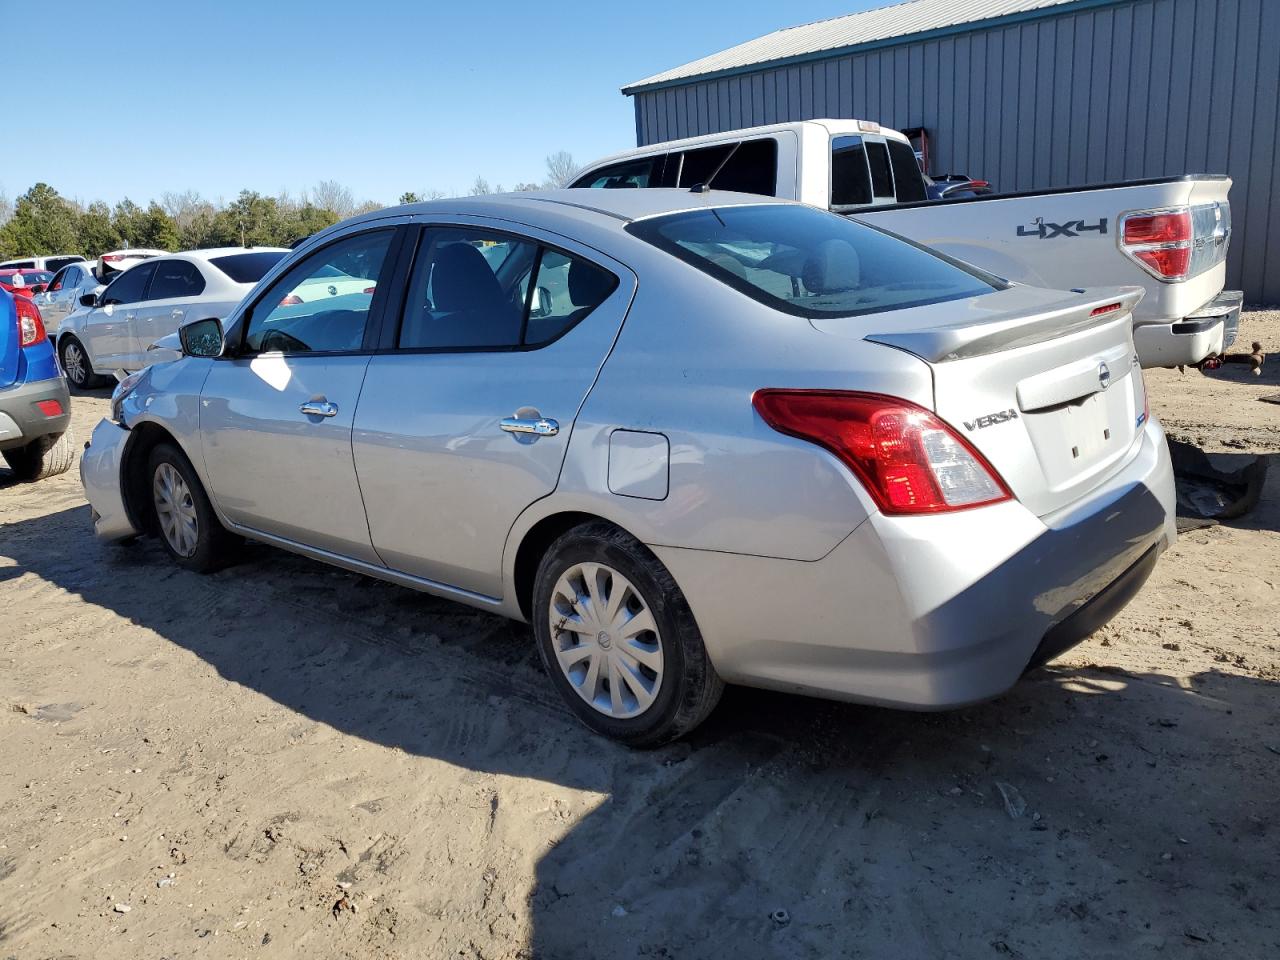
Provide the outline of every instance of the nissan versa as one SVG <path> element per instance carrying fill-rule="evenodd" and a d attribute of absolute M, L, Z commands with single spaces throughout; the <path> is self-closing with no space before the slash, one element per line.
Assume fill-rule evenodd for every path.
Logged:
<path fill-rule="evenodd" d="M 211 570 L 241 536 L 529 622 L 551 681 L 587 726 L 631 745 L 654 745 L 685 733 L 707 716 L 727 682 L 910 708 L 946 708 L 992 697 L 1114 616 L 1140 587 L 1175 534 L 1173 478 L 1161 426 L 1150 415 L 1130 329 L 1136 288 L 1052 291 L 1008 283 L 875 229 L 808 206 L 729 193 L 665 190 L 581 190 L 432 202 L 361 216 L 316 235 L 273 268 L 225 322 L 198 320 L 180 330 L 183 358 L 134 373 L 121 383 L 80 464 L 98 535 L 111 540 L 153 533 L 182 567 Z M 322 299 L 299 294 L 336 271 L 361 281 Z"/>

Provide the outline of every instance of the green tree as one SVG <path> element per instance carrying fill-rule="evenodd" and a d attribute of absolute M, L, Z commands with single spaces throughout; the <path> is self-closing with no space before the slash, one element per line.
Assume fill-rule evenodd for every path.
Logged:
<path fill-rule="evenodd" d="M 421 199 L 417 193 L 411 191 L 407 191 L 400 196 L 398 201 L 401 205 L 417 203 L 421 201 Z"/>
<path fill-rule="evenodd" d="M 138 219 L 138 230 L 136 246 L 173 251 L 179 249 L 179 235 L 177 227 L 173 220 L 158 203 L 152 201 Z"/>
<path fill-rule="evenodd" d="M 266 246 L 284 245 L 289 239 L 289 231 L 276 198 L 262 195 L 245 189 L 236 200 L 219 212 L 214 219 L 214 242 L 219 245 Z"/>
<path fill-rule="evenodd" d="M 122 238 L 113 226 L 110 208 L 103 201 L 95 201 L 85 210 L 81 212 L 77 222 L 78 248 L 86 257 L 95 258 L 102 253 L 121 247 Z"/>
<path fill-rule="evenodd" d="M 112 227 L 120 238 L 121 243 L 131 248 L 143 246 L 138 239 L 142 232 L 142 221 L 144 214 L 143 209 L 126 197 L 115 206 L 112 218 Z"/>
<path fill-rule="evenodd" d="M 79 248 L 77 232 L 77 215 L 71 205 L 50 186 L 41 181 L 17 199 L 13 215 L 0 230 L 0 253 L 6 256 L 25 255 L 36 256 L 76 252 Z"/>

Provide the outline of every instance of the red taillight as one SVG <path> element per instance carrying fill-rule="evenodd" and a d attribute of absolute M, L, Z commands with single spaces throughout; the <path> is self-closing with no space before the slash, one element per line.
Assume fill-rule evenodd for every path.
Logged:
<path fill-rule="evenodd" d="M 280 301 L 279 306 L 284 306 L 299 305 L 303 303 L 303 300 L 295 294 L 289 294 Z"/>
<path fill-rule="evenodd" d="M 1127 215 L 1123 220 L 1122 233 L 1122 249 L 1141 264 L 1153 275 L 1163 279 L 1181 279 L 1187 275 L 1191 267 L 1193 228 L 1192 216 L 1189 209 L 1182 210 L 1141 212 Z"/>
<path fill-rule="evenodd" d="M 1122 304 L 1118 302 L 1098 307 L 1092 310 L 1090 316 L 1093 317 L 1102 315 L 1120 310 L 1122 308 Z"/>
<path fill-rule="evenodd" d="M 766 389 L 757 391 L 751 400 L 759 415 L 775 430 L 822 446 L 842 461 L 860 479 L 882 512 L 893 514 L 926 514 L 969 508 L 1011 499 L 1011 493 L 993 468 L 962 437 L 926 409 L 895 397 L 842 391 Z"/>
<path fill-rule="evenodd" d="M 363 294 L 371 295 L 375 294 L 376 290 L 376 286 L 369 286 L 363 290 Z"/>
<path fill-rule="evenodd" d="M 47 340 L 47 336 L 38 307 L 29 299 L 15 297 L 14 301 L 17 313 L 17 319 L 19 334 L 19 346 L 24 348 L 36 345 Z"/>
<path fill-rule="evenodd" d="M 55 400 L 44 400 L 36 402 L 37 407 L 45 417 L 57 417 L 63 415 L 63 408 L 59 401 Z"/>
<path fill-rule="evenodd" d="M 110 254 L 106 255 L 102 255 L 99 259 L 103 262 L 109 262 L 107 263 L 116 262 L 125 259 L 125 255 L 121 254 Z"/>

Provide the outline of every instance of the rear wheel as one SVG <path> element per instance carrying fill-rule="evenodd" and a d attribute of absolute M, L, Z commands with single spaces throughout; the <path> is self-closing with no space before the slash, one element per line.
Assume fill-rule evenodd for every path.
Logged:
<path fill-rule="evenodd" d="M 66 431 L 59 435 L 39 438 L 22 447 L 4 451 L 2 456 L 21 481 L 35 481 L 65 473 L 74 461 L 74 436 L 69 426 Z"/>
<path fill-rule="evenodd" d="M 682 736 L 703 721 L 718 701 L 724 685 L 710 662 L 689 606 L 668 571 L 648 549 L 626 533 L 602 522 L 577 527 L 559 538 L 542 559 L 535 583 L 533 610 L 535 634 L 543 663 L 553 682 L 577 717 L 594 731 L 635 747 L 653 747 Z"/>
<path fill-rule="evenodd" d="M 91 389 L 104 383 L 105 379 L 94 372 L 86 351 L 81 343 L 73 336 L 66 336 L 59 342 L 59 355 L 63 371 L 71 385 L 81 390 Z"/>
<path fill-rule="evenodd" d="M 159 538 L 169 555 L 182 567 L 201 573 L 213 571 L 227 562 L 237 539 L 222 527 L 191 464 L 178 448 L 168 443 L 161 443 L 152 450 L 148 463 L 149 491 Z"/>

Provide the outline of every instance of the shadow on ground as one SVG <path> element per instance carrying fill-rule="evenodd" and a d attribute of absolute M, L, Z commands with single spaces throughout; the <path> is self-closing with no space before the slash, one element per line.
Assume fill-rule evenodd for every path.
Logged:
<path fill-rule="evenodd" d="M 0 534 L 0 553 L 15 560 L 0 579 L 34 574 L 192 651 L 227 679 L 260 692 L 298 714 L 364 740 L 475 770 L 542 780 L 609 796 L 541 859 L 530 901 L 534 957 L 1118 957 L 1213 947 L 1213 956 L 1274 957 L 1279 940 L 1276 823 L 1280 745 L 1276 684 L 1210 669 L 1186 680 L 1100 668 L 1041 669 L 996 703 L 948 714 L 911 714 L 732 689 L 710 721 L 687 741 L 644 754 L 613 746 L 574 724 L 544 681 L 526 627 L 263 547 L 247 547 L 243 562 L 210 578 L 177 571 L 153 543 L 104 548 L 89 537 L 87 507 L 7 525 Z"/>

